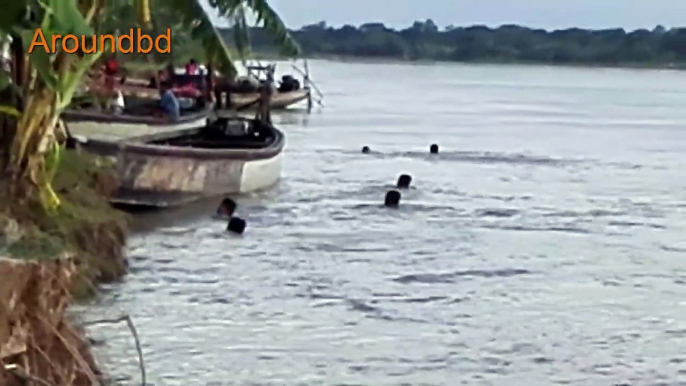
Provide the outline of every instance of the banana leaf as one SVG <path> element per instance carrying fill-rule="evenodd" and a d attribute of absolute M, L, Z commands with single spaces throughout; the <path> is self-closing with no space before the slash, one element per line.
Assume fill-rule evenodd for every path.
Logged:
<path fill-rule="evenodd" d="M 0 105 L 0 115 L 2 114 L 11 116 L 16 117 L 21 117 L 21 112 L 16 109 L 16 108 L 9 106 Z"/>
<path fill-rule="evenodd" d="M 0 91 L 2 91 L 10 85 L 11 83 L 10 75 L 6 72 L 4 70 L 0 70 Z"/>
<path fill-rule="evenodd" d="M 235 59 L 232 55 L 218 30 L 214 26 L 207 13 L 200 3 L 196 0 L 169 0 L 169 5 L 179 13 L 181 14 L 180 21 L 185 25 L 191 28 L 191 36 L 194 40 L 198 40 L 204 48 L 206 59 L 212 63 L 218 70 L 229 75 L 235 75 L 237 70 L 234 64 Z"/>
<path fill-rule="evenodd" d="M 275 38 L 276 43 L 280 46 L 283 54 L 294 57 L 301 54 L 301 48 L 295 39 L 294 39 L 283 21 L 273 8 L 269 5 L 267 0 L 245 0 L 247 7 L 257 16 L 257 24 L 260 25 Z"/>
<path fill-rule="evenodd" d="M 6 33 L 6 34 L 14 32 L 14 28 L 20 24 L 26 14 L 27 6 L 27 2 L 22 0 L 10 0 L 5 2 L 0 13 L 0 32 Z"/>

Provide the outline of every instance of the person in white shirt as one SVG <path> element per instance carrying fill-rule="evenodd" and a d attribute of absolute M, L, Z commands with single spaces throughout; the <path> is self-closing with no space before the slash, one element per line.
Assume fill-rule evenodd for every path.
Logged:
<path fill-rule="evenodd" d="M 111 105 L 112 111 L 113 111 L 115 115 L 122 115 L 125 109 L 125 102 L 124 97 L 121 91 L 122 90 L 116 90 L 117 94 L 116 98 L 114 98 Z"/>

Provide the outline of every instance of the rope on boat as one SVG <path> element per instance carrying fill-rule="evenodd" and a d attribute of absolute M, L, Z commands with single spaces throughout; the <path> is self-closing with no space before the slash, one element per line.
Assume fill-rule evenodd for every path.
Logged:
<path fill-rule="evenodd" d="M 305 72 L 294 64 L 291 66 L 303 76 L 305 81 L 305 86 L 310 87 L 317 92 L 319 98 L 316 102 L 322 107 L 324 107 L 323 100 L 324 97 L 321 91 L 310 77 L 309 72 L 308 61 L 304 60 Z M 308 97 L 311 99 L 311 92 Z"/>

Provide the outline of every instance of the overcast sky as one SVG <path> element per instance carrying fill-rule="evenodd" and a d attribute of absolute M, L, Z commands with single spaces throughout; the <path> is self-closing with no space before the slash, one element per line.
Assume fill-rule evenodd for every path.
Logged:
<path fill-rule="evenodd" d="M 645 28 L 651 29 L 659 23 L 667 27 L 686 26 L 686 0 L 270 0 L 269 2 L 279 13 L 290 28 L 295 28 L 325 20 L 329 25 L 338 27 L 347 24 L 358 25 L 367 22 L 382 22 L 393 28 L 410 26 L 415 20 L 433 19 L 440 28 L 452 24 L 457 26 L 484 24 L 491 26 L 512 23 L 533 27 L 550 29 L 571 27 L 594 28 L 609 28 L 620 27 L 628 29 Z"/>

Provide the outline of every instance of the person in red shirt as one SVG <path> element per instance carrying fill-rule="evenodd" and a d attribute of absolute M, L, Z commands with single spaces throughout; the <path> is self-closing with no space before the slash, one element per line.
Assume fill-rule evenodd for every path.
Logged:
<path fill-rule="evenodd" d="M 105 61 L 104 67 L 104 71 L 106 75 L 111 76 L 116 76 L 119 72 L 119 66 L 120 68 L 118 61 L 113 56 Z"/>
<path fill-rule="evenodd" d="M 188 75 L 198 75 L 198 66 L 196 61 L 194 60 L 196 59 L 190 59 L 189 63 L 185 66 L 187 76 Z"/>
<path fill-rule="evenodd" d="M 107 88 L 114 88 L 114 77 L 118 74 L 119 70 L 119 65 L 116 59 L 113 57 L 106 60 L 102 68 L 104 76 L 104 83 Z"/>

